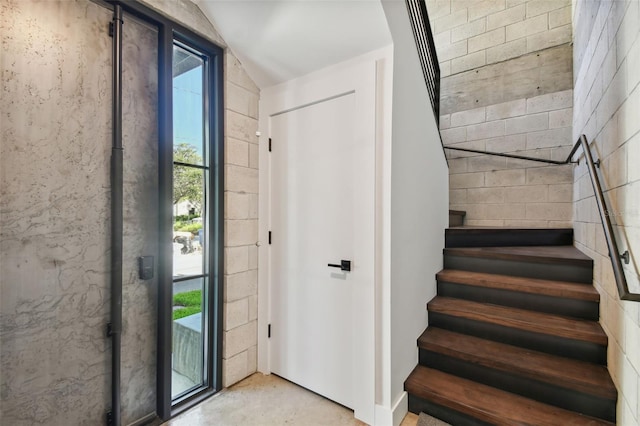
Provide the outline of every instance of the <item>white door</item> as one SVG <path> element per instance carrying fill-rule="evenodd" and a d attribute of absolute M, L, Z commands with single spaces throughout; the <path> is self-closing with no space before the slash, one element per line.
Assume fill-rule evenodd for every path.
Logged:
<path fill-rule="evenodd" d="M 270 117 L 270 134 L 273 146 L 271 157 L 271 296 L 270 322 L 272 328 L 270 342 L 272 372 L 350 408 L 361 406 L 357 399 L 373 392 L 373 381 L 361 377 L 375 374 L 365 369 L 373 365 L 373 313 L 374 197 L 375 143 L 372 132 L 362 130 L 362 98 L 354 91 L 293 109 Z M 343 271 L 328 264 L 340 264 L 342 260 L 351 261 L 351 271 Z"/>

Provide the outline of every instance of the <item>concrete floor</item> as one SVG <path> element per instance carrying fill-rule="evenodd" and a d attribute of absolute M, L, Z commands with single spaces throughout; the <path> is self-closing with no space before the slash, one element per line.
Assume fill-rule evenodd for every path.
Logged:
<path fill-rule="evenodd" d="M 264 375 L 256 373 L 164 424 L 170 426 L 202 426 L 206 425 L 229 426 L 270 426 L 291 425 L 318 426 L 322 425 L 333 426 L 361 426 L 365 424 L 353 418 L 353 412 L 346 408 L 294 384 L 274 375 Z M 416 426 L 419 417 L 409 412 L 400 426 Z"/>

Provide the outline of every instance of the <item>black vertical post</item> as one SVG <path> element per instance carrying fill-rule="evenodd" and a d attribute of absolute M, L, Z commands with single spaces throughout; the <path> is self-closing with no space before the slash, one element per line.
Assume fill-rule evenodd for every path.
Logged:
<path fill-rule="evenodd" d="M 210 277 L 214 298 L 211 305 L 215 310 L 215 316 L 211 314 L 212 320 L 212 330 L 214 330 L 215 342 L 211 339 L 214 346 L 210 356 L 214 356 L 214 368 L 212 382 L 216 392 L 223 388 L 222 373 L 223 334 L 224 306 L 224 286 L 223 281 L 224 259 L 224 141 L 224 98 L 223 81 L 224 71 L 222 50 L 212 56 L 211 77 L 211 85 L 209 89 L 210 101 L 210 132 L 213 143 L 213 153 L 210 163 L 211 190 L 214 197 L 210 210 L 214 223 L 210 237 L 210 251 L 212 258 L 210 265 Z"/>
<path fill-rule="evenodd" d="M 173 118 L 172 111 L 173 99 L 172 95 L 173 87 L 173 31 L 169 25 L 159 25 L 158 54 L 158 81 L 159 101 L 158 120 L 159 142 L 158 156 L 159 168 L 159 252 L 160 260 L 158 264 L 158 308 L 157 351 L 158 355 L 157 372 L 157 415 L 164 420 L 168 420 L 171 416 L 172 406 L 171 383 L 172 313 L 172 247 L 173 213 L 172 209 L 173 179 Z"/>
<path fill-rule="evenodd" d="M 123 247 L 123 157 L 122 134 L 122 13 L 121 6 L 115 4 L 112 23 L 113 49 L 113 111 L 111 170 L 111 280 L 111 320 L 109 331 L 112 343 L 112 405 L 109 417 L 109 423 L 115 426 L 121 425 L 121 400 L 120 396 L 121 382 L 121 342 L 122 320 L 122 269 Z"/>

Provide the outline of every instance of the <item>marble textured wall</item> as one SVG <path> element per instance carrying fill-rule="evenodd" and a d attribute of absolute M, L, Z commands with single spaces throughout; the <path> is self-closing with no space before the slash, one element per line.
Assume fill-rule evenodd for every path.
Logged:
<path fill-rule="evenodd" d="M 0 104 L 0 287 L 1 423 L 7 425 L 103 425 L 106 408 L 109 404 L 110 358 L 105 329 L 109 314 L 109 186 L 110 127 L 111 117 L 111 40 L 106 31 L 112 13 L 88 1 L 36 1 L 8 0 L 0 3 L 0 62 L 2 76 Z"/>
<path fill-rule="evenodd" d="M 111 40 L 105 32 L 112 13 L 87 0 L 43 1 L 8 0 L 0 4 L 2 95 L 0 99 L 0 387 L 0 421 L 10 425 L 44 424 L 51 425 L 102 424 L 110 403 L 110 346 L 104 334 L 109 317 L 109 269 L 110 201 L 109 163 L 111 140 Z M 124 105 L 123 141 L 125 152 L 122 391 L 123 425 L 155 412 L 156 280 L 141 282 L 137 277 L 136 257 L 156 254 L 157 156 L 156 110 L 157 95 L 155 37 L 154 31 L 130 19 L 124 29 Z M 259 90 L 228 48 L 225 53 L 225 179 L 225 337 L 223 381 L 226 387 L 256 371 L 258 146 L 256 137 Z M 149 5 L 224 47 L 225 43 L 196 5 L 189 1 L 144 0 Z"/>
<path fill-rule="evenodd" d="M 157 51 L 158 35 L 157 30 L 136 21 L 126 15 L 123 30 L 123 144 L 124 154 L 123 281 L 122 380 L 122 423 L 126 425 L 155 411 L 156 401 L 156 367 L 157 277 L 144 282 L 138 278 L 137 257 L 146 255 L 153 256 L 158 261 L 158 129 L 157 116 L 158 92 L 157 69 L 158 58 Z"/>

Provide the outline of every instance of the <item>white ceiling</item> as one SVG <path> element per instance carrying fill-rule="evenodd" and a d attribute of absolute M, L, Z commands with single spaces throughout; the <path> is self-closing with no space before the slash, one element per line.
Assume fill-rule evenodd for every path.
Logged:
<path fill-rule="evenodd" d="M 268 87 L 391 44 L 391 36 L 380 0 L 195 0 L 214 25 L 255 82 L 261 88 Z"/>

